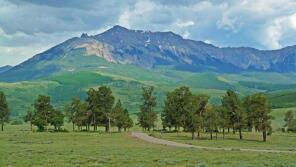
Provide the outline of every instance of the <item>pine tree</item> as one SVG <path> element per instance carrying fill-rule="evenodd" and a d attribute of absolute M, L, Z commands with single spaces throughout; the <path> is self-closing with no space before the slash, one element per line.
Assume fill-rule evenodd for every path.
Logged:
<path fill-rule="evenodd" d="M 33 118 L 32 124 L 36 126 L 37 126 L 39 131 L 42 131 L 46 129 L 47 132 L 48 130 L 48 124 L 49 126 L 51 116 L 50 115 L 53 110 L 53 106 L 49 103 L 51 103 L 50 97 L 48 96 L 43 95 L 39 95 L 37 99 L 34 104 L 35 112 Z"/>
<path fill-rule="evenodd" d="M 161 116 L 162 120 L 162 125 L 163 123 L 164 128 L 169 127 L 169 130 L 171 127 L 175 127 L 175 131 L 179 129 L 179 127 L 184 127 L 185 125 L 186 114 L 188 105 L 189 105 L 192 94 L 189 88 L 187 87 L 180 87 L 171 92 L 168 93 L 165 102 L 165 106 Z"/>
<path fill-rule="evenodd" d="M 252 104 L 251 96 L 246 96 L 243 100 L 242 104 L 244 112 L 246 113 L 246 125 L 248 129 L 248 131 L 252 131 L 252 130 L 254 126 L 254 117 L 255 117 L 254 113 L 251 108 L 251 102 Z"/>
<path fill-rule="evenodd" d="M 218 111 L 209 107 L 208 108 L 206 113 L 205 111 L 205 125 L 207 129 L 210 133 L 211 141 L 213 138 L 212 132 L 216 132 L 216 139 L 217 141 L 217 136 L 219 121 L 219 116 L 217 112 Z"/>
<path fill-rule="evenodd" d="M 101 124 L 105 126 L 105 131 L 108 132 L 110 131 L 111 123 L 111 114 L 112 108 L 114 104 L 115 99 L 113 95 L 112 96 L 112 91 L 109 87 L 103 86 L 102 86 L 98 89 L 97 94 L 97 104 L 99 111 L 99 119 Z"/>
<path fill-rule="evenodd" d="M 154 112 L 154 108 L 156 105 L 156 98 L 154 94 L 154 87 L 150 86 L 149 87 L 145 87 L 141 88 L 143 89 L 142 97 L 143 103 L 140 108 L 140 113 L 138 113 L 138 122 L 140 126 L 146 130 L 150 131 L 155 125 L 155 123 L 157 119 L 157 115 L 155 111 Z"/>
<path fill-rule="evenodd" d="M 4 123 L 10 122 L 9 121 L 9 117 L 10 115 L 8 105 L 5 94 L 2 92 L 0 92 L 0 115 L 1 131 L 5 130 L 4 129 Z"/>
<path fill-rule="evenodd" d="M 257 130 L 262 132 L 263 139 L 264 143 L 266 141 L 267 133 L 271 128 L 271 119 L 274 118 L 270 115 L 271 109 L 270 105 L 266 96 L 261 93 L 257 93 L 257 94 L 252 95 L 251 100 L 251 108 L 254 113 L 254 123 L 255 127 Z"/>
<path fill-rule="evenodd" d="M 64 116 L 65 116 L 60 110 L 54 109 L 51 111 L 50 118 L 50 124 L 55 127 L 53 128 L 56 130 L 61 130 L 61 126 L 65 125 L 64 124 Z"/>
<path fill-rule="evenodd" d="M 87 93 L 88 96 L 86 100 L 88 108 L 90 120 L 90 125 L 93 125 L 94 128 L 93 129 L 95 132 L 97 129 L 97 127 L 99 123 L 99 109 L 98 102 L 99 104 L 98 100 L 99 102 L 97 91 L 98 93 L 98 91 L 92 88 L 90 88 Z"/>
<path fill-rule="evenodd" d="M 234 134 L 236 129 L 237 130 L 239 131 L 239 138 L 241 139 L 243 138 L 242 134 L 242 130 L 245 126 L 246 113 L 242 110 L 241 102 L 238 96 L 235 92 L 231 90 L 227 90 L 226 94 L 222 99 L 222 104 L 228 111 L 228 115 L 230 123 L 232 126 Z"/>
<path fill-rule="evenodd" d="M 217 113 L 219 118 L 218 123 L 218 125 L 221 129 L 222 127 L 222 136 L 224 140 L 225 137 L 225 128 L 228 128 L 229 126 L 229 121 L 228 112 L 226 108 L 222 106 L 214 106 L 213 109 Z"/>
<path fill-rule="evenodd" d="M 124 131 L 125 131 L 130 128 L 132 128 L 134 124 L 132 119 L 129 115 L 129 113 L 127 109 L 125 109 L 124 112 L 126 116 L 126 118 L 123 125 Z"/>
<path fill-rule="evenodd" d="M 203 102 L 199 97 L 200 96 L 191 95 L 190 101 L 189 102 L 185 109 L 186 109 L 185 113 L 183 113 L 185 117 L 185 123 L 184 128 L 189 131 L 191 132 L 192 136 L 192 140 L 195 139 L 195 132 L 199 130 L 203 121 L 201 116 L 200 113 L 201 112 L 200 109 L 204 107 L 202 106 L 207 104 Z"/>
<path fill-rule="evenodd" d="M 201 94 L 197 96 L 198 102 L 198 109 L 199 121 L 198 136 L 199 138 L 200 136 L 200 132 L 204 127 L 204 115 L 207 110 L 207 105 L 209 100 L 209 96 L 204 94 Z"/>
<path fill-rule="evenodd" d="M 114 122 L 115 126 L 117 126 L 119 132 L 121 132 L 122 129 L 125 123 L 128 116 L 128 115 L 126 116 L 125 110 L 122 105 L 120 100 L 118 100 L 114 108 L 113 107 L 112 115 Z"/>
<path fill-rule="evenodd" d="M 69 122 L 73 123 L 72 124 L 72 128 L 73 132 L 75 130 L 75 126 L 78 110 L 79 106 L 81 102 L 79 97 L 74 97 L 76 98 L 73 98 L 71 103 L 70 104 L 65 106 L 65 109 L 64 109 Z"/>

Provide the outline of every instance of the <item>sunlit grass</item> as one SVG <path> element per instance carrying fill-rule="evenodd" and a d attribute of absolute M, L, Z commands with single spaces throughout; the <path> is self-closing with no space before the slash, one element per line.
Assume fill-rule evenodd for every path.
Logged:
<path fill-rule="evenodd" d="M 287 154 L 261 153 L 254 153 L 238 151 L 230 151 L 226 152 L 218 151 L 209 151 L 196 149 L 180 148 L 175 148 L 151 144 L 142 141 L 135 138 L 131 137 L 129 133 L 117 133 L 107 134 L 102 131 L 98 132 L 66 132 L 54 133 L 46 132 L 34 133 L 29 131 L 29 126 L 25 124 L 16 126 L 5 126 L 5 131 L 0 133 L 0 166 L 18 166 L 22 167 L 31 166 L 142 166 L 146 167 L 163 166 L 280 166 L 284 164 L 287 166 L 293 166 L 296 162 L 295 155 Z M 66 128 L 72 128 L 67 124 Z"/>
<path fill-rule="evenodd" d="M 214 147 L 225 148 L 247 148 L 262 149 L 285 150 L 296 151 L 296 134 L 288 133 L 290 134 L 284 133 L 275 133 L 267 137 L 267 142 L 262 142 L 262 134 L 253 132 L 254 133 L 248 132 L 243 132 L 243 140 L 239 140 L 239 136 L 238 133 L 234 134 L 231 132 L 225 134 L 225 139 L 223 140 L 221 132 L 218 135 L 218 139 L 215 138 L 215 133 L 213 133 L 213 140 L 210 140 L 210 133 L 201 133 L 200 139 L 192 140 L 190 133 L 178 132 L 180 133 L 158 133 L 154 132 L 154 135 L 159 138 L 165 139 L 178 142 L 192 144 L 202 146 Z"/>

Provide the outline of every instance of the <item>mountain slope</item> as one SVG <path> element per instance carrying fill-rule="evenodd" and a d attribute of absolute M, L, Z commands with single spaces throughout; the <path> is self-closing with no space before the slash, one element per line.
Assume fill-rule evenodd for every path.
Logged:
<path fill-rule="evenodd" d="M 89 62 L 90 57 L 98 57 L 103 58 L 109 62 L 120 64 L 129 64 L 137 66 L 141 68 L 150 69 L 157 68 L 157 66 L 169 66 L 177 70 L 197 72 L 206 71 L 215 71 L 221 73 L 235 73 L 245 71 L 252 71 L 291 72 L 296 71 L 296 46 L 287 47 L 279 50 L 265 51 L 249 48 L 242 47 L 238 48 L 221 48 L 199 41 L 184 39 L 180 36 L 171 32 L 155 32 L 136 30 L 130 30 L 119 26 L 115 26 L 99 35 L 91 36 L 84 34 L 80 37 L 72 38 L 42 53 L 36 55 L 30 59 L 0 74 L 0 80 L 12 82 L 17 81 L 30 80 L 47 76 L 61 72 L 87 70 L 93 71 L 102 68 L 95 65 L 95 62 Z"/>
<path fill-rule="evenodd" d="M 5 72 L 11 69 L 12 67 L 13 66 L 5 65 L 7 66 L 0 67 L 0 73 L 1 73 Z"/>

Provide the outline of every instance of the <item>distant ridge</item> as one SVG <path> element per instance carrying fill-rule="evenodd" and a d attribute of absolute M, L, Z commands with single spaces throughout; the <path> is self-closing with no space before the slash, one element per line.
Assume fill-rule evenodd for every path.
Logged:
<path fill-rule="evenodd" d="M 1 73 L 5 72 L 9 70 L 14 66 L 7 65 L 5 66 L 0 67 L 0 73 Z"/>
<path fill-rule="evenodd" d="M 124 64 L 131 64 L 143 68 L 150 69 L 159 66 L 170 66 L 177 70 L 184 70 L 193 72 L 208 71 L 214 71 L 220 73 L 237 73 L 245 71 L 276 72 L 284 73 L 296 71 L 296 46 L 291 46 L 276 50 L 260 50 L 248 47 L 228 47 L 222 48 L 202 42 L 183 38 L 179 35 L 172 32 L 156 32 L 137 30 L 131 30 L 117 25 L 112 28 L 98 35 L 90 36 L 82 33 L 81 37 L 74 37 L 42 53 L 38 54 L 26 61 L 8 70 L 4 71 L 0 74 L 1 81 L 11 81 L 28 80 L 47 76 L 55 73 L 73 70 L 94 70 L 93 66 L 89 64 L 87 55 L 95 55 L 109 62 Z"/>

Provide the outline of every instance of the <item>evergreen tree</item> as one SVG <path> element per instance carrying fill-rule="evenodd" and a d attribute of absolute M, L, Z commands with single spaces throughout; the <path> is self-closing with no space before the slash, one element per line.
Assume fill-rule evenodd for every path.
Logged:
<path fill-rule="evenodd" d="M 123 125 L 124 131 L 126 131 L 128 129 L 133 127 L 133 123 L 134 124 L 132 119 L 129 115 L 129 113 L 127 109 L 125 109 L 124 112 L 126 116 L 126 118 Z"/>
<path fill-rule="evenodd" d="M 254 113 L 251 108 L 252 100 L 251 101 L 251 96 L 246 96 L 243 100 L 242 107 L 243 105 L 243 109 L 246 114 L 246 125 L 248 129 L 248 131 L 252 131 L 252 129 L 254 126 L 254 117 L 255 117 Z"/>
<path fill-rule="evenodd" d="M 114 122 L 115 126 L 117 126 L 119 132 L 121 132 L 122 128 L 126 131 L 126 129 L 131 128 L 133 126 L 133 122 L 131 118 L 129 116 L 128 110 L 123 108 L 123 107 L 120 100 L 118 100 L 114 108 L 113 109 L 112 117 L 113 117 Z"/>
<path fill-rule="evenodd" d="M 55 127 L 53 128 L 56 130 L 61 130 L 61 126 L 63 126 L 64 122 L 64 115 L 60 110 L 54 109 L 53 109 L 50 114 L 50 124 Z"/>
<path fill-rule="evenodd" d="M 228 128 L 229 126 L 229 121 L 228 112 L 226 108 L 222 106 L 214 106 L 213 109 L 217 114 L 219 118 L 218 123 L 218 125 L 221 129 L 222 127 L 222 134 L 224 140 L 225 137 L 225 128 Z"/>
<path fill-rule="evenodd" d="M 201 122 L 200 114 L 199 112 L 200 104 L 199 97 L 197 96 L 192 95 L 189 102 L 185 108 L 185 113 L 183 113 L 185 117 L 185 120 L 184 129 L 191 132 L 192 136 L 192 140 L 196 139 L 195 138 L 195 132 L 199 129 Z"/>
<path fill-rule="evenodd" d="M 213 138 L 212 132 L 216 132 L 216 139 L 217 141 L 217 136 L 219 121 L 219 116 L 217 110 L 213 109 L 208 107 L 207 113 L 206 111 L 205 114 L 205 125 L 207 129 L 210 133 L 211 141 Z"/>
<path fill-rule="evenodd" d="M 48 129 L 48 124 L 49 126 L 51 116 L 50 115 L 53 110 L 53 106 L 49 103 L 51 103 L 50 97 L 48 96 L 43 95 L 39 95 L 37 99 L 34 104 L 35 112 L 33 118 L 32 124 L 38 127 L 38 130 L 41 131 L 45 130 L 46 127 L 46 132 Z"/>
<path fill-rule="evenodd" d="M 99 104 L 98 94 L 96 90 L 92 88 L 90 88 L 87 93 L 88 96 L 86 100 L 87 102 L 88 107 L 87 111 L 88 109 L 90 116 L 89 114 L 90 118 L 90 124 L 93 125 L 94 129 L 95 132 L 97 129 L 97 127 L 99 123 L 99 108 L 98 104 Z"/>
<path fill-rule="evenodd" d="M 112 118 L 113 116 L 115 126 L 117 126 L 119 132 L 121 132 L 122 129 L 124 125 L 127 120 L 128 114 L 127 117 L 125 112 L 124 112 L 125 110 L 122 105 L 120 100 L 118 100 L 114 108 L 113 109 Z"/>
<path fill-rule="evenodd" d="M 199 122 L 198 133 L 198 137 L 200 137 L 200 129 L 201 131 L 204 127 L 203 128 L 204 124 L 204 115 L 207 110 L 208 100 L 209 100 L 209 96 L 204 94 L 201 94 L 197 96 L 198 102 L 198 108 Z"/>
<path fill-rule="evenodd" d="M 74 99 L 73 97 L 71 104 L 65 107 L 66 115 L 67 116 L 69 121 L 72 123 L 72 128 L 74 132 L 75 128 L 75 124 L 76 125 L 80 128 L 82 125 L 86 125 L 88 130 L 89 123 L 90 125 L 90 120 L 88 116 L 87 109 L 87 107 L 85 103 L 81 101 L 79 97 L 75 97 Z"/>
<path fill-rule="evenodd" d="M 88 107 L 87 103 L 83 102 L 80 102 L 78 106 L 77 112 L 75 116 L 75 122 L 79 129 L 80 130 L 82 130 L 82 126 L 85 126 L 87 131 L 91 130 L 90 129 L 91 119 L 90 115 L 92 114 L 87 110 L 88 108 Z"/>
<path fill-rule="evenodd" d="M 174 119 L 177 119 L 173 117 L 174 113 L 173 115 L 174 110 L 173 109 L 174 105 L 173 100 L 173 94 L 169 92 L 166 97 L 164 104 L 165 104 L 163 111 L 161 114 L 161 118 L 164 131 L 168 126 L 170 132 L 172 127 L 176 124 L 177 121 Z"/>
<path fill-rule="evenodd" d="M 4 129 L 4 123 L 10 122 L 9 121 L 9 117 L 10 115 L 8 105 L 5 94 L 2 92 L 0 92 L 0 115 L 1 131 L 5 130 Z"/>
<path fill-rule="evenodd" d="M 115 98 L 112 94 L 112 90 L 108 87 L 104 86 L 101 86 L 96 90 L 92 88 L 87 92 L 88 95 L 87 102 L 89 114 L 91 124 L 94 126 L 94 131 L 96 131 L 98 125 L 102 125 L 105 127 L 105 131 L 108 133 L 111 125 L 111 113 Z"/>
<path fill-rule="evenodd" d="M 267 133 L 271 128 L 271 119 L 274 118 L 270 115 L 271 109 L 270 105 L 266 96 L 261 93 L 257 93 L 257 94 L 252 95 L 251 100 L 252 100 L 251 104 L 251 108 L 254 113 L 254 123 L 255 127 L 257 130 L 262 132 L 264 142 L 266 141 Z"/>
<path fill-rule="evenodd" d="M 185 123 L 184 128 L 192 133 L 192 139 L 196 138 L 195 137 L 194 135 L 197 130 L 198 134 L 198 139 L 200 136 L 200 131 L 203 127 L 204 129 L 204 115 L 207 110 L 208 105 L 208 101 L 209 97 L 206 95 L 200 94 L 202 95 L 191 95 L 191 99 L 190 97 L 189 102 L 187 105 L 189 107 L 185 108 L 187 109 L 185 113 L 183 113 L 185 118 Z"/>
<path fill-rule="evenodd" d="M 237 130 L 239 131 L 239 138 L 241 139 L 243 138 L 242 134 L 242 130 L 245 126 L 245 120 L 246 116 L 245 111 L 244 113 L 241 106 L 241 102 L 238 96 L 235 92 L 231 90 L 227 90 L 226 94 L 222 99 L 222 104 L 228 111 L 228 117 L 231 125 L 232 125 L 233 130 L 234 134 L 236 129 Z"/>
<path fill-rule="evenodd" d="M 176 131 L 180 127 L 184 127 L 185 123 L 187 108 L 191 100 L 192 94 L 189 88 L 187 87 L 180 87 L 171 92 L 168 93 L 166 98 L 165 103 L 164 109 L 161 116 L 162 120 L 162 123 L 164 127 L 169 127 L 169 129 L 174 126 Z"/>
<path fill-rule="evenodd" d="M 138 122 L 140 126 L 146 130 L 151 131 L 149 130 L 155 126 L 155 122 L 157 119 L 157 115 L 155 111 L 154 113 L 154 108 L 156 105 L 156 98 L 154 94 L 154 87 L 150 86 L 149 87 L 145 87 L 141 88 L 143 89 L 142 97 L 143 103 L 140 108 L 140 113 L 138 113 Z"/>
<path fill-rule="evenodd" d="M 99 119 L 101 124 L 105 126 L 105 131 L 108 132 L 109 132 L 111 125 L 111 114 L 112 108 L 114 104 L 115 99 L 113 95 L 112 96 L 112 91 L 109 87 L 103 86 L 102 86 L 98 89 L 97 94 L 97 100 L 98 98 L 97 105 L 99 110 L 99 114 L 100 118 Z"/>

